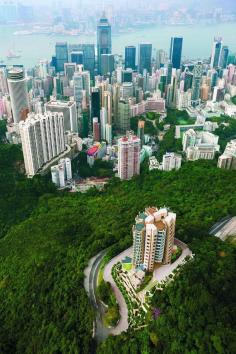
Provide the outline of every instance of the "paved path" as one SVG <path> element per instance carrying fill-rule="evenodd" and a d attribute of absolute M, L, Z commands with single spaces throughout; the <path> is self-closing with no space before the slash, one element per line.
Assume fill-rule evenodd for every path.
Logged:
<path fill-rule="evenodd" d="M 105 281 L 110 283 L 116 297 L 117 301 L 119 305 L 120 315 L 120 320 L 118 324 L 115 328 L 110 329 L 110 334 L 115 335 L 117 335 L 124 331 L 128 330 L 128 309 L 125 301 L 123 296 L 112 277 L 111 272 L 113 266 L 127 256 L 130 256 L 132 252 L 132 247 L 130 247 L 130 248 L 124 251 L 117 256 L 112 259 L 105 267 L 103 275 Z"/>

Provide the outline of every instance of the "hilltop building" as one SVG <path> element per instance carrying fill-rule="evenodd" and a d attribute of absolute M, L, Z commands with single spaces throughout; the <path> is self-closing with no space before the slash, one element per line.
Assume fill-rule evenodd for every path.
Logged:
<path fill-rule="evenodd" d="M 166 208 L 148 207 L 144 212 L 140 212 L 137 216 L 133 228 L 133 267 L 136 268 L 140 267 L 145 269 L 147 271 L 153 271 L 154 269 L 155 263 L 160 264 L 167 264 L 171 262 L 172 250 L 174 243 L 175 230 L 176 218 L 176 214 L 171 212 Z"/>

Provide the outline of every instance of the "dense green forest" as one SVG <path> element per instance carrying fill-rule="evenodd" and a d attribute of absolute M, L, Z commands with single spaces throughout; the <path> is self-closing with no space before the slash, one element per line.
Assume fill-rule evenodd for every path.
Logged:
<path fill-rule="evenodd" d="M 217 169 L 214 161 L 202 161 L 185 163 L 179 171 L 167 172 L 153 171 L 149 173 L 145 164 L 142 168 L 142 174 L 124 183 L 113 177 L 102 193 L 92 190 L 85 194 L 57 193 L 51 183 L 45 178 L 38 177 L 28 180 L 22 175 L 22 155 L 18 147 L 1 144 L 0 149 L 0 217 L 1 225 L 0 256 L 0 353 L 92 353 L 95 349 L 92 333 L 94 315 L 83 286 L 83 272 L 89 258 L 108 246 L 113 245 L 112 252 L 117 253 L 132 244 L 131 228 L 137 213 L 148 205 L 167 206 L 177 213 L 177 237 L 189 243 L 195 254 L 194 260 L 185 266 L 174 282 L 167 286 L 162 294 L 157 294 L 153 300 L 153 306 L 161 309 L 161 315 L 155 320 L 151 318 L 148 327 L 143 330 L 108 339 L 96 350 L 100 353 L 179 353 L 232 353 L 234 348 L 235 327 L 235 250 L 232 246 L 207 236 L 209 228 L 215 221 L 229 214 L 236 215 L 236 172 Z"/>
<path fill-rule="evenodd" d="M 215 353 L 224 354 L 230 354 L 235 353 L 236 346 L 235 327 L 236 310 L 235 303 L 236 284 L 235 265 L 235 251 L 230 244 L 224 243 L 218 240 L 206 237 L 201 243 L 195 241 L 191 244 L 195 257 L 179 270 L 173 281 L 166 285 L 163 291 L 157 291 L 152 300 L 153 309 L 147 327 L 138 332 L 130 331 L 117 337 L 110 337 L 98 347 L 98 354 L 113 354 L 119 347 L 119 353 L 124 354 L 130 353 L 135 354 L 149 354 L 153 353 L 168 354 L 172 353 L 177 354 L 181 353 L 188 354 L 211 354 Z M 156 311 L 160 316 L 155 316 Z"/>

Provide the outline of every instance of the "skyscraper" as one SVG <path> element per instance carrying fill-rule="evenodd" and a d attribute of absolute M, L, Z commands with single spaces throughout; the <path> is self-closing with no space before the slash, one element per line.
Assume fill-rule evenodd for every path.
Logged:
<path fill-rule="evenodd" d="M 139 175 L 140 171 L 140 140 L 137 136 L 133 135 L 130 134 L 130 135 L 122 137 L 118 140 L 118 175 L 121 180 L 127 180 L 131 179 L 134 175 Z"/>
<path fill-rule="evenodd" d="M 218 68 L 220 63 L 221 54 L 222 46 L 222 38 L 214 38 L 213 47 L 212 46 L 211 60 L 211 64 L 210 62 L 211 68 Z"/>
<path fill-rule="evenodd" d="M 130 68 L 134 70 L 136 69 L 136 47 L 134 46 L 126 46 L 125 49 L 125 69 Z"/>
<path fill-rule="evenodd" d="M 197 104 L 198 100 L 199 102 L 201 88 L 202 74 L 203 69 L 202 62 L 198 62 L 195 66 L 193 72 L 193 78 L 192 95 L 192 101 L 193 101 Z"/>
<path fill-rule="evenodd" d="M 101 75 L 105 76 L 106 75 L 111 75 L 114 70 L 114 55 L 112 54 L 102 54 L 101 57 Z"/>
<path fill-rule="evenodd" d="M 8 71 L 8 84 L 11 103 L 12 109 L 13 119 L 14 123 L 18 123 L 22 120 L 26 119 L 29 112 L 29 104 L 27 88 L 27 81 L 25 77 L 24 71 L 20 68 L 14 68 Z"/>
<path fill-rule="evenodd" d="M 71 62 L 74 62 L 78 64 L 83 64 L 84 68 L 84 70 L 90 71 L 90 75 L 94 78 L 95 62 L 95 45 L 93 44 L 72 44 L 70 45 L 69 46 L 69 50 Z"/>
<path fill-rule="evenodd" d="M 174 69 L 180 69 L 181 63 L 182 50 L 183 38 L 181 37 L 172 37 L 171 39 L 170 52 L 170 56 L 169 58 L 172 63 Z"/>
<path fill-rule="evenodd" d="M 97 87 L 93 87 L 91 93 L 90 109 L 91 119 L 91 123 L 94 117 L 96 117 L 98 118 L 98 122 L 100 122 L 100 93 L 98 88 Z"/>
<path fill-rule="evenodd" d="M 116 123 L 117 128 L 121 133 L 125 133 L 126 131 L 130 129 L 130 118 L 131 116 L 130 107 L 129 103 L 124 100 L 120 100 L 118 103 L 118 114 L 117 125 Z"/>
<path fill-rule="evenodd" d="M 145 208 L 145 211 L 138 214 L 135 220 L 135 224 L 133 227 L 133 266 L 136 268 L 142 265 L 148 271 L 153 271 L 155 263 L 162 263 L 167 264 L 171 262 L 172 248 L 173 250 L 175 232 L 176 214 L 171 212 L 166 208 L 162 208 L 158 209 L 154 207 Z"/>
<path fill-rule="evenodd" d="M 68 50 L 67 43 L 65 42 L 57 42 L 56 45 L 55 49 L 56 53 L 56 70 L 57 72 L 61 72 L 64 71 L 64 64 L 67 63 L 68 63 Z"/>
<path fill-rule="evenodd" d="M 104 54 L 111 54 L 112 49 L 111 32 L 111 27 L 108 20 L 105 15 L 104 13 L 98 24 L 97 29 L 97 45 L 98 65 L 98 73 L 101 74 L 101 55 Z"/>
<path fill-rule="evenodd" d="M 141 43 L 143 44 L 139 44 L 138 57 L 138 69 L 140 74 L 143 74 L 144 69 L 146 69 L 148 73 L 152 74 L 152 44 L 146 43 Z"/>
<path fill-rule="evenodd" d="M 227 67 L 229 54 L 229 50 L 228 46 L 223 46 L 222 48 L 220 60 L 220 64 L 219 66 L 224 69 Z"/>

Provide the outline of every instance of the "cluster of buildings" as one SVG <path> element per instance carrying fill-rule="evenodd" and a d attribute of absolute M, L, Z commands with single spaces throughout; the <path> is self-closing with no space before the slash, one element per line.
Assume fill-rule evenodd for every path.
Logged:
<path fill-rule="evenodd" d="M 206 159 L 210 160 L 214 159 L 216 152 L 219 152 L 220 148 L 218 143 L 219 137 L 212 133 L 204 131 L 196 131 L 193 129 L 188 129 L 183 135 L 183 141 L 182 139 L 183 146 L 183 150 L 186 154 L 187 160 L 193 161 L 201 159 Z"/>
<path fill-rule="evenodd" d="M 140 43 L 138 47 L 130 45 L 125 47 L 124 57 L 112 54 L 112 28 L 104 13 L 97 26 L 97 48 L 92 44 L 68 44 L 64 42 L 56 43 L 54 56 L 51 61 L 41 60 L 36 67 L 26 70 L 19 64 L 10 68 L 0 64 L 0 119 L 7 119 L 7 138 L 10 143 L 22 143 L 27 175 L 31 176 L 63 156 L 67 145 L 76 144 L 78 149 L 82 149 L 81 139 L 93 138 L 95 147 L 91 150 L 89 145 L 88 160 L 91 166 L 102 150 L 103 142 L 110 148 L 116 140 L 118 147 L 118 174 L 121 179 L 128 179 L 139 173 L 139 154 L 150 154 L 144 147 L 144 122 L 140 121 L 136 137 L 125 133 L 131 129 L 131 117 L 144 115 L 148 112 L 156 112 L 164 116 L 166 108 L 190 109 L 209 107 L 219 107 L 232 116 L 236 116 L 236 110 L 230 100 L 236 93 L 236 68 L 233 57 L 220 37 L 214 40 L 210 62 L 182 62 L 183 37 L 171 37 L 170 55 L 159 49 L 154 57 L 152 43 Z M 212 158 L 218 146 L 216 141 L 212 142 L 209 134 L 202 133 L 195 136 L 191 129 L 184 134 L 192 141 L 184 149 L 188 159 L 193 160 L 200 158 Z M 178 169 L 181 164 L 181 158 L 171 153 L 163 157 L 162 170 Z M 213 131 L 214 127 L 208 127 L 208 131 Z"/>
<path fill-rule="evenodd" d="M 167 264 L 171 263 L 172 251 L 174 245 L 174 241 L 176 220 L 176 214 L 165 208 L 148 207 L 144 212 L 140 212 L 137 216 L 133 228 L 133 267 L 136 269 L 140 268 L 149 272 L 153 271 L 156 264 Z"/>
<path fill-rule="evenodd" d="M 66 183 L 71 181 L 72 180 L 72 176 L 71 159 L 67 157 L 67 158 L 60 159 L 58 164 L 51 167 L 52 182 L 59 188 L 64 188 L 66 185 Z"/>
<path fill-rule="evenodd" d="M 149 171 L 156 170 L 167 171 L 178 170 L 181 168 L 182 160 L 182 156 L 178 154 L 172 152 L 168 153 L 167 151 L 167 153 L 163 155 L 162 162 L 163 163 L 159 163 L 156 157 L 154 156 L 149 157 Z"/>

